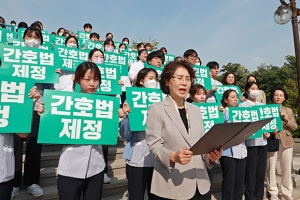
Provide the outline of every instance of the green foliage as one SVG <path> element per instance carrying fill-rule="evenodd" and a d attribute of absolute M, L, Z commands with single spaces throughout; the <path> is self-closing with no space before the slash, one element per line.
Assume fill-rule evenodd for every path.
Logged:
<path fill-rule="evenodd" d="M 297 113 L 297 100 L 298 94 L 297 85 L 295 81 L 293 79 L 289 78 L 290 79 L 287 79 L 283 87 L 283 89 L 287 92 L 288 96 L 288 98 L 285 102 L 284 105 L 292 109 L 294 113 Z"/>
<path fill-rule="evenodd" d="M 220 70 L 221 74 L 222 72 L 223 74 L 217 77 L 217 80 L 221 82 L 224 76 L 224 73 L 229 72 L 233 72 L 235 74 L 237 81 L 238 85 L 241 89 L 243 88 L 246 81 L 247 76 L 250 74 L 249 70 L 245 67 L 241 65 L 238 63 L 231 63 L 231 62 L 226 65 L 223 65 L 221 69 Z"/>
<path fill-rule="evenodd" d="M 153 39 L 150 37 L 146 37 L 144 36 L 143 38 L 139 37 L 139 40 L 141 41 L 135 40 L 133 40 L 132 45 L 129 47 L 133 50 L 136 50 L 136 47 L 138 43 L 145 43 L 143 44 L 150 43 L 151 45 L 151 50 L 157 50 L 158 48 L 159 42 L 155 40 L 157 39 Z"/>

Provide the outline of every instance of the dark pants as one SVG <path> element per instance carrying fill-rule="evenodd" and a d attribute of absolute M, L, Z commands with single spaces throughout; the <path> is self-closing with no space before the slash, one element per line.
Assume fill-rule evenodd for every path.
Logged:
<path fill-rule="evenodd" d="M 32 122 L 31 132 L 26 139 L 21 138 L 16 135 L 14 135 L 14 144 L 15 166 L 14 187 L 18 187 L 21 185 L 22 177 L 22 159 L 23 141 L 26 141 L 26 153 L 24 165 L 24 176 L 23 185 L 28 186 L 39 183 L 40 175 L 40 164 L 42 145 L 37 143 L 38 134 L 40 117 L 37 113 L 38 112 L 34 111 L 33 124 Z"/>
<path fill-rule="evenodd" d="M 121 98 L 121 106 L 119 107 L 123 108 L 123 105 L 126 99 L 126 93 L 124 90 L 120 96 Z"/>
<path fill-rule="evenodd" d="M 106 165 L 104 171 L 104 173 L 107 173 L 108 171 L 108 146 L 104 145 L 102 147 L 104 159 Z"/>
<path fill-rule="evenodd" d="M 58 175 L 57 184 L 58 193 L 59 197 L 60 200 L 80 200 L 81 195 L 83 192 L 84 199 L 87 200 L 101 200 L 102 195 L 103 185 L 104 172 L 102 171 L 101 173 L 85 179 L 81 179 L 70 177 L 69 177 Z"/>
<path fill-rule="evenodd" d="M 13 188 L 13 179 L 9 180 L 10 181 L 0 183 L 0 199 L 3 200 L 11 200 L 11 196 Z"/>
<path fill-rule="evenodd" d="M 146 187 L 147 185 L 148 199 L 151 200 L 155 200 L 154 195 L 150 193 L 151 189 L 151 185 L 153 172 L 154 167 L 133 167 L 127 164 L 126 165 L 126 176 L 128 180 L 128 184 L 129 200 L 143 200 Z"/>
<path fill-rule="evenodd" d="M 229 157 L 223 156 L 220 159 L 220 161 L 222 169 L 222 175 L 223 179 L 222 184 L 222 200 L 242 200 L 243 194 L 244 185 L 244 181 L 246 165 L 246 158 L 242 159 L 237 159 Z"/>
<path fill-rule="evenodd" d="M 202 195 L 200 194 L 198 190 L 198 188 L 196 188 L 196 192 L 194 196 L 195 197 L 193 197 L 189 200 L 206 200 L 208 198 L 207 195 L 208 194 Z M 168 200 L 168 199 L 156 196 L 155 195 L 155 200 Z"/>
<path fill-rule="evenodd" d="M 213 181 L 213 177 L 215 172 L 215 167 L 214 165 L 211 169 L 207 168 L 206 167 L 207 171 L 211 184 L 210 189 L 206 195 L 206 199 L 209 200 L 211 200 L 212 192 Z"/>
<path fill-rule="evenodd" d="M 266 169 L 267 151 L 267 147 L 266 145 L 264 146 L 248 147 L 247 150 L 247 159 L 245 175 L 245 199 L 248 200 L 262 200 L 264 195 L 264 182 Z"/>

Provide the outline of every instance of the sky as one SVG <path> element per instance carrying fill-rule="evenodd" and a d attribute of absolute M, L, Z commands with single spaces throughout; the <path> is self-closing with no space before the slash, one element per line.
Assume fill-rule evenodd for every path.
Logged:
<path fill-rule="evenodd" d="M 264 63 L 268 65 L 283 66 L 286 55 L 295 55 L 294 50 L 292 28 L 291 22 L 281 26 L 277 24 L 273 20 L 274 13 L 280 4 L 280 0 L 217 0 L 213 1 L 195 0 L 154 0 L 150 1 L 134 0 L 112 0 L 108 1 L 98 0 L 50 0 L 1 0 L 0 16 L 4 17 L 7 23 L 14 19 L 17 23 L 23 21 L 29 24 L 38 20 L 42 22 L 45 30 L 56 32 L 60 27 L 75 31 L 82 30 L 85 23 L 91 23 L 93 27 L 93 32 L 98 32 L 103 39 L 108 31 L 113 33 L 115 41 L 121 41 L 123 37 L 128 37 L 131 41 L 146 37 L 150 37 L 160 42 L 159 47 L 166 47 L 169 53 L 181 57 L 186 49 L 196 49 L 203 65 L 211 61 L 217 61 L 221 67 L 229 62 L 238 63 L 244 66 L 250 71 L 255 71 L 260 64 Z"/>

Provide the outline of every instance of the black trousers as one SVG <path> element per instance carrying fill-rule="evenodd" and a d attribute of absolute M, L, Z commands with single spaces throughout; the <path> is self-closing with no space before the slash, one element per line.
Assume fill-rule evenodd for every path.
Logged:
<path fill-rule="evenodd" d="M 108 147 L 110 146 L 103 145 L 102 147 L 104 159 L 106 165 L 104 171 L 104 173 L 107 173 L 108 171 Z"/>
<path fill-rule="evenodd" d="M 221 166 L 222 170 L 222 175 L 223 179 L 222 184 L 222 200 L 242 200 L 243 194 L 244 185 L 244 181 L 246 165 L 246 158 L 242 159 L 237 159 L 229 157 L 223 156 L 220 159 Z"/>
<path fill-rule="evenodd" d="M 212 192 L 213 181 L 213 177 L 215 172 L 215 167 L 214 165 L 211 169 L 207 168 L 206 167 L 207 171 L 211 184 L 210 189 L 206 195 L 206 199 L 209 200 L 211 200 Z"/>
<path fill-rule="evenodd" d="M 38 134 L 40 117 L 37 113 L 38 112 L 34 111 L 33 124 L 32 122 L 31 132 L 26 139 L 18 137 L 15 133 L 14 138 L 14 144 L 15 166 L 14 187 L 18 187 L 21 185 L 22 177 L 22 159 L 23 141 L 25 140 L 26 142 L 26 154 L 24 166 L 24 176 L 23 185 L 28 186 L 39 183 L 40 175 L 40 164 L 42 145 L 37 143 Z"/>
<path fill-rule="evenodd" d="M 151 200 L 155 200 L 154 195 L 150 193 L 151 189 L 151 185 L 153 172 L 154 167 L 133 167 L 127 164 L 126 165 L 126 176 L 128 180 L 128 184 L 129 200 L 144 200 L 144 195 L 146 187 L 147 185 L 148 199 Z"/>
<path fill-rule="evenodd" d="M 203 195 L 200 194 L 198 190 L 198 189 L 197 187 L 194 197 L 193 197 L 189 200 L 204 200 L 208 199 L 207 194 Z M 157 196 L 155 196 L 155 200 L 168 200 L 168 199 Z"/>
<path fill-rule="evenodd" d="M 9 180 L 10 181 L 0 183 L 0 199 L 3 200 L 11 200 L 11 195 L 13 188 L 13 179 Z"/>
<path fill-rule="evenodd" d="M 83 192 L 83 194 L 84 200 L 101 200 L 103 187 L 104 172 L 102 171 L 101 173 L 85 179 L 81 179 L 70 177 L 69 177 L 58 175 L 57 184 L 58 193 L 59 197 L 60 200 L 80 200 L 80 198 Z"/>
<path fill-rule="evenodd" d="M 247 159 L 245 175 L 245 199 L 248 200 L 262 200 L 264 195 L 264 182 L 266 169 L 267 151 L 267 147 L 266 145 L 264 146 L 248 147 L 247 150 Z"/>

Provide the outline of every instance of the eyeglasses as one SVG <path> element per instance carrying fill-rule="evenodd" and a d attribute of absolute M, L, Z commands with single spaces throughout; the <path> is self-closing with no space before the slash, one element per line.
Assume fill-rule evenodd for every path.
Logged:
<path fill-rule="evenodd" d="M 185 81 L 186 83 L 190 83 L 191 81 L 190 77 L 176 76 L 172 76 L 172 79 L 176 81 L 177 82 L 181 82 Z"/>

